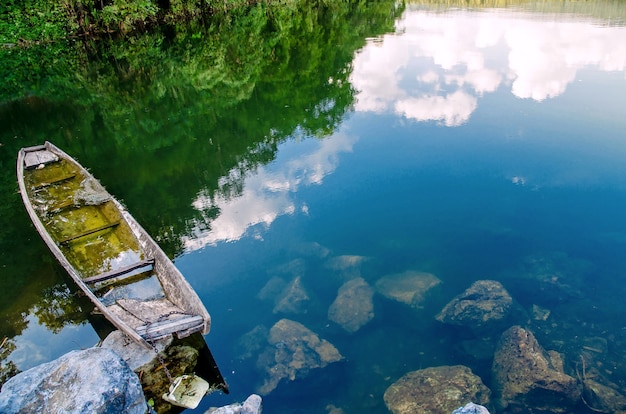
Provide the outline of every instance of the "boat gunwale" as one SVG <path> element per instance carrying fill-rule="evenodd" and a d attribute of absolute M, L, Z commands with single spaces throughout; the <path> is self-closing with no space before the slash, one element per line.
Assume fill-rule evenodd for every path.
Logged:
<path fill-rule="evenodd" d="M 27 212 L 37 231 L 55 257 L 77 285 L 86 295 L 100 312 L 115 326 L 135 341 L 152 350 L 151 345 L 128 324 L 109 310 L 107 306 L 102 303 L 62 252 L 59 246 L 48 231 L 31 203 L 24 179 L 25 153 L 36 151 L 47 150 L 72 164 L 86 177 L 96 180 L 90 172 L 73 158 L 47 140 L 43 145 L 26 147 L 19 150 L 17 160 L 17 174 L 20 193 Z M 206 334 L 210 331 L 211 317 L 196 292 L 161 248 L 116 198 L 109 194 L 110 199 L 120 214 L 121 220 L 126 222 L 145 254 L 151 251 L 154 261 L 154 269 L 162 286 L 166 281 L 169 287 L 173 286 L 177 289 L 183 291 L 178 301 L 171 301 L 167 287 L 163 286 L 165 295 L 172 304 L 202 317 L 204 322 L 200 333 Z"/>

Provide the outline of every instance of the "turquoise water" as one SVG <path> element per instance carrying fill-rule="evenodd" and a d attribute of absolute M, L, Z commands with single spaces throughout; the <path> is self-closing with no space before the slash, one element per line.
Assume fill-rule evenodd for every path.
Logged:
<path fill-rule="evenodd" d="M 111 192 L 127 202 L 130 210 L 176 256 L 175 262 L 203 300 L 213 318 L 212 330 L 205 338 L 232 393 L 207 397 L 196 411 L 244 399 L 262 384 L 264 365 L 257 353 L 246 355 L 241 338 L 258 326 L 270 327 L 284 317 L 301 323 L 334 345 L 345 359 L 292 381 L 284 380 L 263 399 L 266 413 L 328 412 L 334 406 L 347 412 L 387 413 L 382 396 L 387 387 L 407 372 L 432 366 L 466 364 L 489 386 L 491 357 L 463 351 L 475 339 L 465 330 L 446 326 L 433 319 L 443 306 L 477 280 L 499 280 L 528 314 L 527 324 L 544 348 L 563 352 L 566 368 L 573 372 L 584 345 L 601 337 L 609 350 L 599 358 L 605 376 L 626 391 L 624 314 L 626 223 L 626 28 L 595 15 L 540 13 L 514 9 L 458 10 L 434 13 L 424 8 L 407 7 L 389 32 L 370 37 L 354 51 L 345 71 L 341 65 L 312 82 L 319 91 L 336 84 L 341 73 L 354 91 L 349 105 L 334 96 L 315 95 L 297 123 L 284 133 L 290 98 L 270 99 L 275 87 L 270 73 L 260 74 L 253 93 L 232 108 L 239 119 L 206 129 L 204 114 L 189 114 L 196 138 L 182 149 L 165 145 L 150 157 L 142 155 L 146 145 L 93 146 L 93 138 L 61 138 L 57 144 L 89 166 Z M 407 271 L 430 272 L 442 280 L 416 309 L 374 293 L 374 318 L 352 334 L 328 319 L 328 310 L 343 282 L 361 275 L 372 287 L 383 276 Z M 38 304 L 27 311 L 27 326 L 11 338 L 17 348 L 7 357 L 23 369 L 98 340 L 95 331 L 78 316 L 56 330 L 37 323 Z M 298 276 L 308 298 L 293 311 L 275 311 L 275 296 L 261 294 L 273 277 L 288 283 Z M 225 148 L 227 155 L 214 155 L 214 140 L 226 133 L 222 146 L 251 131 L 263 138 L 244 148 Z M 33 253 L 49 263 L 40 267 L 52 275 L 36 292 L 65 283 L 41 246 Z M 139 159 L 122 173 L 97 159 L 115 154 L 115 165 Z M 164 188 L 143 198 L 152 173 Z M 322 123 L 327 113 L 329 128 L 306 128 L 312 119 Z M 533 308 L 550 311 L 546 321 L 534 317 Z M 226 166 L 215 174 L 216 159 Z M 17 222 L 32 233 L 24 218 Z M 244 123 L 257 124 L 244 133 Z"/>

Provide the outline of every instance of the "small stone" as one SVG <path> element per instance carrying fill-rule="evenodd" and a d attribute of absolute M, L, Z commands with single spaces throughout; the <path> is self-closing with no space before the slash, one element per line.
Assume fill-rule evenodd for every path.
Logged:
<path fill-rule="evenodd" d="M 545 321 L 549 318 L 550 314 L 551 313 L 549 309 L 541 307 L 541 306 L 534 304 L 532 306 L 532 311 L 533 319 L 537 321 Z"/>

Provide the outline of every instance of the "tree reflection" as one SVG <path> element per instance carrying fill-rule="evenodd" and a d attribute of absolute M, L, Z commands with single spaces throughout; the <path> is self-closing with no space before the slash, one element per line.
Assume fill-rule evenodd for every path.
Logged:
<path fill-rule="evenodd" d="M 0 87 L 0 166 L 13 171 L 17 149 L 51 140 L 93 171 L 113 195 L 119 197 L 172 258 L 182 252 L 184 238 L 200 223 L 208 229 L 220 210 L 215 207 L 200 212 L 191 205 L 199 193 L 232 198 L 242 193 L 244 174 L 274 160 L 278 146 L 297 130 L 307 135 L 322 138 L 333 131 L 354 102 L 355 92 L 348 81 L 354 52 L 365 44 L 365 39 L 393 30 L 394 21 L 403 11 L 393 0 L 374 2 L 295 2 L 275 7 L 262 4 L 206 24 L 172 25 L 152 33 L 128 39 L 113 39 L 99 43 L 57 43 L 52 47 L 0 50 L 0 74 L 11 74 Z M 13 339 L 28 326 L 27 318 L 32 314 L 54 333 L 67 325 L 84 323 L 86 317 L 79 302 L 56 271 L 51 255 L 37 236 L 21 204 L 13 174 L 0 175 L 0 225 L 4 229 L 0 244 L 1 267 L 7 271 L 0 280 L 4 297 L 0 309 L 4 317 L 0 335 L 8 338 L 2 350 L 3 373 L 15 373 L 8 357 Z"/>

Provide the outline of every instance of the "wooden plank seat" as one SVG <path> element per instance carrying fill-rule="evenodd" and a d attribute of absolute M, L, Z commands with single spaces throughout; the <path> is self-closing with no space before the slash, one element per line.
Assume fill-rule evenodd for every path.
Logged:
<path fill-rule="evenodd" d="M 70 209 L 74 208 L 78 208 L 81 206 L 77 204 L 76 204 L 74 199 L 70 198 L 62 202 L 60 202 L 56 204 L 49 207 L 48 210 L 52 212 L 58 212 L 62 210 Z"/>
<path fill-rule="evenodd" d="M 65 244 L 69 242 L 92 234 L 101 231 L 111 228 L 115 227 L 120 224 L 120 219 L 115 221 L 107 224 L 91 229 L 86 230 L 78 234 L 59 240 L 59 244 Z"/>
<path fill-rule="evenodd" d="M 32 187 L 34 191 L 40 190 L 49 186 L 62 183 L 70 180 L 76 177 L 77 173 L 70 173 L 65 175 L 57 177 L 48 181 L 42 182 Z"/>
<path fill-rule="evenodd" d="M 173 333 L 185 332 L 187 336 L 194 332 L 199 331 L 202 329 L 204 321 L 202 317 L 198 315 L 185 315 L 171 320 L 167 319 L 160 321 L 148 323 L 137 327 L 136 332 L 144 338 L 148 340 L 155 340 L 164 337 Z"/>
<path fill-rule="evenodd" d="M 39 167 L 41 165 L 45 165 L 59 161 L 59 157 L 55 154 L 47 150 L 43 144 L 39 146 L 29 147 L 24 149 L 25 154 L 24 159 L 24 165 L 26 169 L 30 169 Z"/>
<path fill-rule="evenodd" d="M 95 283 L 117 278 L 124 276 L 128 276 L 132 271 L 145 267 L 154 266 L 155 261 L 152 257 L 152 259 L 148 259 L 139 261 L 129 265 L 93 276 L 82 279 L 86 283 Z"/>
<path fill-rule="evenodd" d="M 193 333 L 203 331 L 205 321 L 202 316 L 184 312 L 181 308 L 175 305 L 166 298 L 159 299 L 144 301 L 133 299 L 118 299 L 115 304 L 108 306 L 110 312 L 124 321 L 141 336 L 148 341 L 156 340 L 167 336 L 171 334 L 176 334 L 180 339 Z"/>

